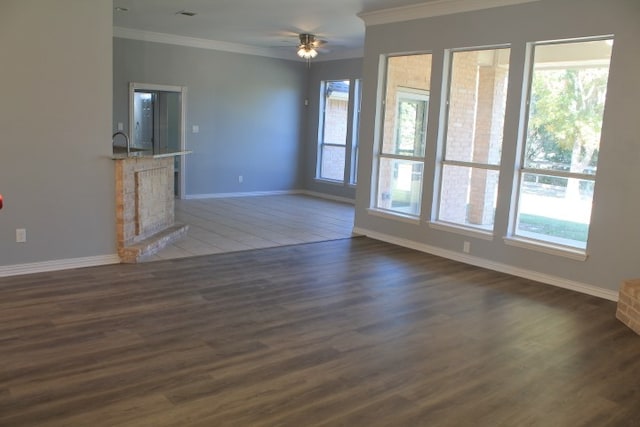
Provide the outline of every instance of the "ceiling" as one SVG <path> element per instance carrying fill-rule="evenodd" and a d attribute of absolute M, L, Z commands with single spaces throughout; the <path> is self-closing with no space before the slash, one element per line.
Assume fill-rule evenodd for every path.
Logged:
<path fill-rule="evenodd" d="M 425 3 L 427 0 L 114 0 L 114 35 L 126 34 L 130 37 L 148 39 L 144 34 L 159 33 L 198 39 L 199 42 L 212 41 L 224 43 L 228 47 L 238 46 L 238 51 L 256 50 L 267 56 L 295 59 L 299 33 L 310 33 L 327 42 L 317 59 L 334 59 L 361 56 L 365 29 L 364 22 L 358 17 L 360 13 Z M 193 12 L 197 15 L 190 17 L 177 13 L 181 11 Z M 128 10 L 119 12 L 118 7 Z"/>

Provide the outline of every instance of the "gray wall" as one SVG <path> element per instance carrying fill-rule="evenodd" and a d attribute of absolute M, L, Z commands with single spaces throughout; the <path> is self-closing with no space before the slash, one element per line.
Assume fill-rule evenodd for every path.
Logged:
<path fill-rule="evenodd" d="M 72 258 L 111 255 L 116 253 L 114 167 L 111 159 L 112 69 L 112 0 L 57 0 L 3 0 L 0 13 L 0 51 L 2 55 L 0 70 L 0 130 L 0 191 L 5 197 L 5 208 L 0 211 L 0 266 Z M 27 228 L 27 243 L 15 243 L 15 228 Z"/>
<path fill-rule="evenodd" d="M 302 188 L 302 170 L 303 153 L 302 146 L 305 90 L 307 77 L 306 64 L 300 61 L 290 61 L 189 47 L 114 38 L 113 128 L 120 121 L 128 128 L 128 82 L 187 86 L 187 123 L 186 146 L 194 153 L 186 157 L 186 196 L 191 196 L 245 192 L 292 190 Z M 199 134 L 191 133 L 192 125 L 199 125 Z M 238 175 L 243 175 L 243 183 L 238 182 Z"/>
<path fill-rule="evenodd" d="M 315 179 L 316 174 L 318 134 L 320 95 L 320 85 L 323 80 L 362 79 L 362 58 L 351 59 L 319 62 L 313 62 L 309 70 L 309 80 L 308 93 L 309 105 L 307 109 L 307 119 L 304 168 L 304 177 L 305 189 L 334 196 L 351 199 L 355 199 L 355 187 L 346 184 L 344 185 L 332 183 Z M 354 115 L 350 114 L 349 124 L 352 120 Z M 353 132 L 358 132 L 356 127 Z"/>
<path fill-rule="evenodd" d="M 640 82 L 638 78 L 640 67 L 640 3 L 636 0 L 544 0 L 534 3 L 398 23 L 371 26 L 367 28 L 364 64 L 364 86 L 361 131 L 361 148 L 356 206 L 356 227 L 438 250 L 461 253 L 464 240 L 471 241 L 471 255 L 486 265 L 504 265 L 552 277 L 609 290 L 616 290 L 622 279 L 640 276 L 638 249 L 640 242 L 640 188 L 637 170 L 640 163 Z M 443 53 L 446 48 L 481 46 L 510 43 L 512 47 L 509 87 L 501 179 L 496 217 L 496 233 L 492 241 L 484 240 L 431 228 L 427 224 L 428 214 L 416 225 L 371 215 L 366 209 L 370 207 L 372 159 L 375 133 L 376 95 L 380 54 L 430 50 L 434 56 L 425 181 L 422 211 L 430 213 L 431 207 L 441 88 Z M 517 135 L 526 41 L 562 39 L 604 34 L 615 35 L 595 194 L 586 261 L 577 261 L 526 249 L 506 245 L 502 238 L 507 231 Z"/>

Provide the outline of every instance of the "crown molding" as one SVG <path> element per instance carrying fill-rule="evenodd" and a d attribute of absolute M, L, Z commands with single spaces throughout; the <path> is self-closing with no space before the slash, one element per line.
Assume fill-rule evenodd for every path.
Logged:
<path fill-rule="evenodd" d="M 113 36 L 117 38 L 121 38 L 160 43 L 222 51 L 275 58 L 286 59 L 291 59 L 290 57 L 269 48 L 259 48 L 241 44 L 205 39 L 141 30 L 119 27 L 113 27 Z"/>
<path fill-rule="evenodd" d="M 499 7 L 534 2 L 540 0 L 436 0 L 419 4 L 386 9 L 357 14 L 364 21 L 366 26 L 399 22 L 432 17 Z"/>

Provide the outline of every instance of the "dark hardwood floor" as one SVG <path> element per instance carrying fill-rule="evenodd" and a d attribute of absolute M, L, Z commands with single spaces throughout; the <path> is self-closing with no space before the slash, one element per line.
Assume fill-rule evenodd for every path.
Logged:
<path fill-rule="evenodd" d="M 587 426 L 640 426 L 640 338 L 614 318 L 615 303 L 363 238 L 350 239 L 139 264 L 90 268 L 0 279 L 0 426 Z"/>

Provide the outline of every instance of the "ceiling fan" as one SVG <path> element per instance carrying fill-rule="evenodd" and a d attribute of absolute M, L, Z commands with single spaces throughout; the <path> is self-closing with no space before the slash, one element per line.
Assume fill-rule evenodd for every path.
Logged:
<path fill-rule="evenodd" d="M 306 33 L 302 33 L 298 35 L 300 41 L 297 47 L 297 55 L 300 57 L 309 61 L 314 58 L 318 55 L 318 49 L 327 42 L 317 39 L 315 35 Z"/>

